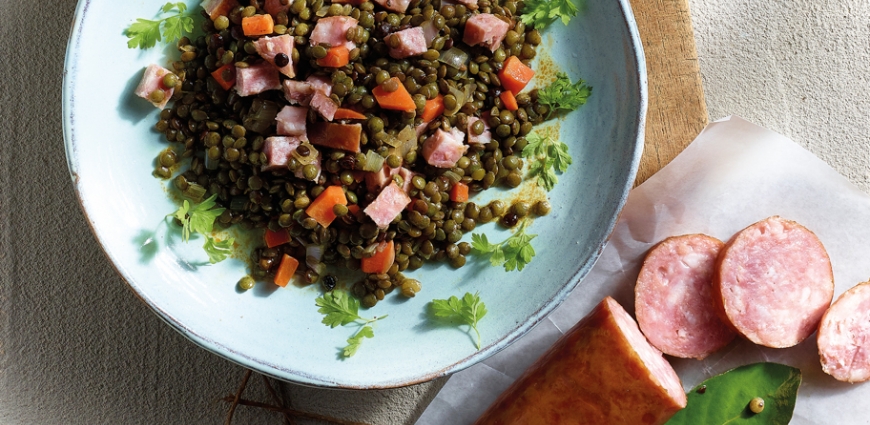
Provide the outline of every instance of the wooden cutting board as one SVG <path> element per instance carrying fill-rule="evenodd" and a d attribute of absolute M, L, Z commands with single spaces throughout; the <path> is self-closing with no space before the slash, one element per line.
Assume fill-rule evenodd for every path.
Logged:
<path fill-rule="evenodd" d="M 645 54 L 648 74 L 649 102 L 646 124 L 645 146 L 635 184 L 639 185 L 668 163 L 688 145 L 709 122 L 704 96 L 688 0 L 630 0 L 636 19 Z"/>

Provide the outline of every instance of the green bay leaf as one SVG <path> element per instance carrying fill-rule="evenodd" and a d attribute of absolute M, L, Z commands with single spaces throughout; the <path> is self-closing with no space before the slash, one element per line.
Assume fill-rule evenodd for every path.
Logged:
<path fill-rule="evenodd" d="M 668 421 L 665 425 L 721 425 L 730 424 L 787 425 L 792 417 L 798 390 L 801 382 L 801 373 L 799 369 L 785 365 L 774 363 L 756 363 L 737 368 L 711 378 L 698 385 L 687 394 L 688 401 L 687 406 Z M 759 413 L 753 413 L 749 408 L 750 401 L 756 397 L 761 397 L 764 401 L 764 409 Z"/>

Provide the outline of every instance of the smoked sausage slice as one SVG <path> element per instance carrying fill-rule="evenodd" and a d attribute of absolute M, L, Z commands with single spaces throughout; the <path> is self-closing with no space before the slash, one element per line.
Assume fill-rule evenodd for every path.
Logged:
<path fill-rule="evenodd" d="M 635 313 L 639 327 L 652 345 L 666 354 L 677 357 L 702 359 L 723 347 L 733 340 L 736 334 L 717 314 L 713 303 L 712 280 L 718 255 L 724 244 L 718 239 L 702 234 L 691 234 L 668 238 L 657 244 L 648 252 L 638 277 L 635 289 Z"/>
<path fill-rule="evenodd" d="M 870 377 L 870 282 L 863 282 L 843 293 L 826 312 L 822 318 L 817 337 L 820 360 L 823 371 L 838 380 L 851 383 L 867 381 Z"/>
<path fill-rule="evenodd" d="M 773 216 L 749 226 L 738 233 L 728 242 L 720 255 L 713 281 L 717 311 L 737 332 L 756 344 L 774 348 L 791 347 L 801 342 L 814 332 L 833 298 L 834 286 L 831 262 L 821 242 L 814 233 L 796 222 Z"/>
<path fill-rule="evenodd" d="M 613 298 L 607 297 L 587 316 L 564 335 L 491 405 L 475 425 L 548 425 L 571 424 L 599 425 L 661 425 L 686 405 L 686 396 L 676 373 L 660 352 L 648 343 L 629 314 Z"/>

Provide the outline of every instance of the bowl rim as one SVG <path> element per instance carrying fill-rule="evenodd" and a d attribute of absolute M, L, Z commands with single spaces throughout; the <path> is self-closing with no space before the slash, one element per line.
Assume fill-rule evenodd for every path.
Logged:
<path fill-rule="evenodd" d="M 437 371 L 400 381 L 367 386 L 344 384 L 326 381 L 297 370 L 268 363 L 249 357 L 218 342 L 198 334 L 141 294 L 131 282 L 132 278 L 126 275 L 118 266 L 92 221 L 84 204 L 75 162 L 71 153 L 75 151 L 75 141 L 71 115 L 75 101 L 72 91 L 70 75 L 75 73 L 83 20 L 92 0 L 78 0 L 66 47 L 62 85 L 62 111 L 64 141 L 67 164 L 78 204 L 101 250 L 115 271 L 125 282 L 128 289 L 173 329 L 205 350 L 248 369 L 252 369 L 264 375 L 306 386 L 329 389 L 362 390 L 398 388 L 426 382 L 458 372 L 487 358 L 507 347 L 526 334 L 564 301 L 586 275 L 595 263 L 609 240 L 634 183 L 635 178 L 626 181 L 621 190 L 615 213 L 605 225 L 607 235 L 599 244 L 586 263 L 578 269 L 559 291 L 523 322 L 498 340 L 466 357 Z M 635 138 L 628 175 L 636 177 L 644 147 L 644 138 L 648 104 L 647 70 L 643 48 L 637 25 L 629 0 L 616 0 L 623 17 L 621 21 L 628 33 L 634 66 L 637 71 L 634 81 L 640 102 L 634 121 L 636 126 L 631 133 Z"/>

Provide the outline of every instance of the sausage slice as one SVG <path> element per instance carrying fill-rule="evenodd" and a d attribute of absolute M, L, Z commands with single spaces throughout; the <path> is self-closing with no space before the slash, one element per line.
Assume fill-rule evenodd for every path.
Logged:
<path fill-rule="evenodd" d="M 834 286 L 831 262 L 821 242 L 814 233 L 796 222 L 773 216 L 749 226 L 735 235 L 720 254 L 717 270 L 713 280 L 718 313 L 733 326 L 737 332 L 756 344 L 774 348 L 791 347 L 801 342 L 814 332 L 833 298 Z"/>
<path fill-rule="evenodd" d="M 843 293 L 826 312 L 822 318 L 817 337 L 820 360 L 823 371 L 838 380 L 851 383 L 867 381 L 870 377 L 870 282 L 863 282 Z"/>
<path fill-rule="evenodd" d="M 712 280 L 718 255 L 724 244 L 718 239 L 702 234 L 691 234 L 668 238 L 653 247 L 646 256 L 635 286 L 635 309 L 638 325 L 651 344 L 666 354 L 677 357 L 702 359 L 723 347 L 733 340 L 736 334 L 717 314 L 713 302 Z"/>
<path fill-rule="evenodd" d="M 491 405 L 475 425 L 552 425 L 567 424 L 606 425 L 661 425 L 686 405 L 686 397 L 679 379 L 674 370 L 657 349 L 648 343 L 629 314 L 613 298 L 607 297 L 587 316 L 564 335 Z"/>

